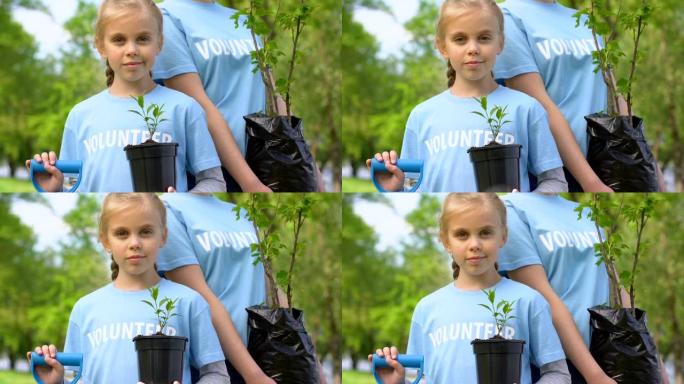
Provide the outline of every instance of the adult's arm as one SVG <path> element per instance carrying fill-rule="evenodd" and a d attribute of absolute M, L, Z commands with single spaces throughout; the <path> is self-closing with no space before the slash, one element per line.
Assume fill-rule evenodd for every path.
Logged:
<path fill-rule="evenodd" d="M 266 376 L 252 358 L 247 350 L 235 328 L 230 315 L 221 302 L 211 290 L 207 284 L 201 269 L 198 264 L 186 265 L 166 272 L 165 276 L 175 282 L 188 286 L 200 294 L 208 303 L 210 308 L 212 323 L 216 331 L 222 347 L 224 354 L 245 380 L 249 384 L 254 383 L 275 384 L 275 381 Z"/>
<path fill-rule="evenodd" d="M 242 156 L 238 146 L 227 123 L 220 112 L 205 92 L 198 74 L 194 72 L 179 75 L 163 80 L 166 86 L 184 93 L 197 101 L 201 106 L 206 114 L 209 131 L 215 144 L 216 149 L 222 164 L 235 179 L 244 192 L 270 192 L 271 190 L 263 184 L 260 181 L 247 164 Z"/>
<path fill-rule="evenodd" d="M 535 72 L 531 72 L 518 75 L 504 81 L 506 85 L 511 88 L 525 93 L 533 97 L 542 104 L 548 115 L 550 128 L 559 152 L 564 164 L 577 180 L 585 192 L 612 192 L 612 190 L 601 181 L 588 164 L 567 122 L 559 109 L 547 93 L 540 75 Z"/>
<path fill-rule="evenodd" d="M 536 290 L 546 299 L 550 306 L 553 324 L 557 332 L 566 355 L 587 381 L 593 384 L 616 384 L 616 382 L 607 376 L 592 357 L 567 307 L 550 285 L 543 266 L 537 264 L 523 267 L 508 272 L 509 277 Z"/>

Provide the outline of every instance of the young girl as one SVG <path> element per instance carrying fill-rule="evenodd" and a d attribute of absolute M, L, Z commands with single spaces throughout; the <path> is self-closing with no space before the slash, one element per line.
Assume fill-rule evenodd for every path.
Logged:
<path fill-rule="evenodd" d="M 149 335 L 158 331 L 155 313 L 141 300 L 150 300 L 149 287 L 159 287 L 159 297 L 178 298 L 176 313 L 180 316 L 173 316 L 165 329 L 166 334 L 188 337 L 188 341 L 184 356 L 182 383 L 190 383 L 190 365 L 198 367 L 202 376 L 200 383 L 229 383 L 219 342 L 211 322 L 207 303 L 198 293 L 182 285 L 159 278 L 155 266 L 158 251 L 165 243 L 167 236 L 165 207 L 155 194 L 111 194 L 105 197 L 100 218 L 99 239 L 112 258 L 111 270 L 113 282 L 81 298 L 75 305 L 70 316 L 64 351 L 83 353 L 84 359 L 82 370 L 83 381 L 89 383 L 137 383 L 137 356 L 132 339 L 138 334 Z M 46 356 L 47 367 L 39 367 L 39 375 L 45 383 L 62 383 L 64 368 L 54 359 L 56 351 L 55 345 L 36 347 L 35 352 Z"/>
<path fill-rule="evenodd" d="M 421 299 L 414 310 L 409 336 L 407 353 L 425 356 L 424 372 L 427 382 L 434 384 L 477 384 L 475 358 L 471 344 L 473 338 L 485 339 L 493 336 L 494 322 L 490 313 L 478 305 L 488 302 L 482 289 L 496 289 L 496 300 L 514 301 L 513 319 L 509 320 L 504 330 L 506 337 L 525 341 L 522 357 L 521 384 L 531 384 L 529 363 L 540 368 L 542 376 L 538 383 L 570 383 L 564 354 L 550 318 L 548 305 L 541 295 L 527 286 L 501 277 L 497 272 L 496 263 L 499 250 L 507 240 L 506 209 L 501 200 L 493 193 L 474 194 L 449 194 L 444 201 L 440 221 L 440 240 L 451 257 L 455 281 Z M 385 384 L 404 383 L 404 368 L 396 361 L 397 347 L 386 347 L 375 352 L 380 356 L 385 356 L 391 368 L 380 370 L 380 376 Z"/>
<path fill-rule="evenodd" d="M 562 173 L 562 164 L 548 127 L 547 117 L 541 105 L 532 98 L 519 92 L 497 85 L 492 76 L 491 71 L 497 56 L 504 46 L 503 17 L 494 0 L 447 0 L 442 3 L 437 24 L 436 45 L 448 65 L 448 89 L 415 107 L 408 119 L 402 146 L 401 158 L 424 160 L 423 181 L 419 191 L 470 192 L 477 191 L 473 167 L 466 150 L 474 146 L 482 146 L 491 141 L 492 135 L 485 119 L 472 113 L 481 110 L 480 104 L 473 98 L 487 96 L 489 109 L 492 105 L 507 106 L 506 120 L 512 121 L 504 125 L 496 140 L 504 144 L 521 143 L 520 167 L 521 191 L 529 191 L 528 170 L 540 179 L 538 190 L 554 192 L 565 190 L 566 185 Z M 404 173 L 395 166 L 397 155 L 393 151 L 375 154 L 375 158 L 386 163 L 389 174 L 380 174 L 378 180 L 386 190 L 401 190 L 404 180 Z"/>
<path fill-rule="evenodd" d="M 143 119 L 128 110 L 137 110 L 138 106 L 131 96 L 144 95 L 146 104 L 155 103 L 164 107 L 163 117 L 168 120 L 159 124 L 157 131 L 152 138 L 158 142 L 177 142 L 176 170 L 178 191 L 187 191 L 186 169 L 195 175 L 198 181 L 195 191 L 220 191 L 225 188 L 220 169 L 220 164 L 206 125 L 206 121 L 201 107 L 191 98 L 181 93 L 155 84 L 150 75 L 150 71 L 162 46 L 162 15 L 153 0 L 104 0 L 100 7 L 95 28 L 97 49 L 107 65 L 107 89 L 75 106 L 68 115 L 62 140 L 60 158 L 67 160 L 80 160 L 84 162 L 79 192 L 99 192 L 103 191 L 124 192 L 132 191 L 130 168 L 123 148 L 129 144 L 139 144 L 150 138 Z M 38 180 L 45 191 L 58 191 L 62 189 L 63 175 L 54 165 L 56 158 L 55 152 L 45 152 L 34 156 L 37 161 L 45 163 L 47 174 L 40 174 Z"/>

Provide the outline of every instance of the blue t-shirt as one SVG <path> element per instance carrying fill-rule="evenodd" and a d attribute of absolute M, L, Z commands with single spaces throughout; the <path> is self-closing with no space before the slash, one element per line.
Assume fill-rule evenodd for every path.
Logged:
<path fill-rule="evenodd" d="M 577 214 L 574 210 L 578 204 L 556 195 L 526 194 L 507 194 L 503 200 L 507 208 L 508 240 L 500 252 L 498 262 L 500 271 L 511 271 L 530 265 L 542 265 L 546 273 L 551 286 L 568 308 L 587 346 L 590 344 L 590 329 L 588 308 L 602 304 L 607 304 L 609 300 L 609 278 L 604 264 L 596 265 L 598 259 L 593 246 L 600 240 L 593 221 L 584 216 L 581 220 L 577 220 Z"/>
<path fill-rule="evenodd" d="M 425 360 L 424 370 L 426 381 L 432 384 L 477 384 L 477 374 L 475 358 L 471 341 L 475 339 L 486 339 L 494 336 L 496 330 L 495 323 L 489 311 L 477 304 L 488 304 L 486 295 L 481 291 L 466 291 L 456 288 L 453 282 L 421 299 L 414 310 L 409 337 L 407 353 L 423 355 Z M 505 338 L 525 341 L 522 358 L 521 384 L 531 384 L 530 362 L 539 367 L 548 363 L 565 359 L 559 339 L 553 327 L 548 304 L 540 294 L 525 285 L 503 278 L 492 288 L 496 289 L 496 299 L 516 300 L 513 312 L 514 319 L 509 320 L 501 333 Z"/>
<path fill-rule="evenodd" d="M 141 117 L 129 111 L 139 109 L 138 105 L 132 98 L 112 96 L 107 89 L 76 105 L 70 112 L 66 122 L 59 158 L 63 160 L 83 160 L 83 166 L 80 185 L 77 192 L 133 192 L 129 162 L 123 148 L 129 144 L 140 144 L 149 138 L 149 133 Z M 180 192 L 187 191 L 186 170 L 194 174 L 207 169 L 221 166 L 212 140 L 209 134 L 203 110 L 193 99 L 179 92 L 157 85 L 152 91 L 145 95 L 146 106 L 151 103 L 164 104 L 164 113 L 162 117 L 169 120 L 159 124 L 153 138 L 157 142 L 178 142 L 176 158 L 176 190 Z"/>
<path fill-rule="evenodd" d="M 136 335 L 151 335 L 158 331 L 157 319 L 151 308 L 140 300 L 151 300 L 148 290 L 134 291 L 121 291 L 111 283 L 78 300 L 71 312 L 64 351 L 83 353 L 82 381 L 88 383 L 138 383 L 137 356 L 133 339 Z M 208 305 L 198 293 L 182 285 L 162 279 L 159 284 L 159 299 L 166 297 L 178 299 L 176 313 L 180 316 L 175 316 L 170 319 L 164 333 L 171 336 L 183 336 L 188 338 L 184 355 L 183 383 L 190 383 L 190 365 L 198 368 L 211 363 L 225 360 L 215 331 L 212 325 Z"/>
<path fill-rule="evenodd" d="M 607 90 L 600 71 L 595 74 L 592 53 L 596 48 L 590 29 L 584 25 L 585 17 L 581 18 L 580 25 L 576 27 L 575 10 L 564 6 L 557 2 L 549 3 L 533 0 L 508 0 L 499 4 L 504 14 L 505 45 L 493 68 L 495 77 L 499 79 L 508 79 L 521 74 L 535 72 L 540 74 L 547 92 L 567 120 L 582 151 L 586 157 L 588 141 L 584 116 L 588 114 L 607 110 Z"/>
<path fill-rule="evenodd" d="M 471 112 L 481 110 L 480 104 L 473 98 L 462 98 L 454 95 L 448 89 L 415 107 L 408 118 L 401 151 L 401 158 L 412 159 L 420 159 L 424 160 L 423 180 L 418 192 L 478 192 L 473 167 L 467 150 L 471 147 L 485 145 L 491 141 L 492 134 L 485 119 Z M 488 95 L 488 108 L 495 105 L 508 106 L 506 119 L 512 122 L 503 125 L 497 139 L 500 144 L 521 144 L 520 165 L 521 191 L 529 191 L 528 171 L 536 175 L 551 169 L 561 167 L 562 163 L 548 125 L 546 112 L 536 100 L 520 92 L 500 86 Z"/>
<path fill-rule="evenodd" d="M 235 219 L 234 205 L 220 200 L 212 196 L 188 194 L 164 194 L 162 198 L 167 208 L 168 239 L 166 245 L 158 253 L 157 266 L 159 271 L 164 272 L 188 265 L 199 264 L 209 287 L 220 300 L 229 313 L 235 326 L 243 341 L 247 345 L 248 328 L 246 307 L 253 306 L 265 302 L 265 280 L 264 269 L 261 263 L 254 265 L 251 253 L 251 244 L 256 243 L 257 239 L 252 223 L 242 215 L 239 221 Z"/>
<path fill-rule="evenodd" d="M 186 73 L 198 73 L 206 93 L 221 113 L 230 128 L 243 156 L 246 150 L 246 140 L 244 115 L 265 111 L 265 89 L 260 72 L 253 72 L 251 53 L 255 48 L 250 31 L 242 25 L 243 18 L 240 19 L 239 28 L 235 28 L 234 22 L 230 17 L 237 11 L 214 3 L 203 3 L 191 0 L 166 0 L 160 4 L 164 18 L 164 44 L 153 68 L 153 78 L 162 80 Z"/>

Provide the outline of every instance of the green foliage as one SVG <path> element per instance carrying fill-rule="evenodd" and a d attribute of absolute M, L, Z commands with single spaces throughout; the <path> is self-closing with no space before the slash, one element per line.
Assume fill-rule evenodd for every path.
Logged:
<path fill-rule="evenodd" d="M 308 194 L 250 194 L 248 200 L 237 203 L 234 210 L 238 219 L 245 214 L 253 222 L 257 234 L 258 242 L 252 245 L 252 254 L 255 259 L 255 263 L 260 262 L 264 265 L 266 274 L 271 286 L 270 299 L 274 301 L 273 305 L 277 308 L 281 304 L 275 287 L 284 289 L 287 296 L 287 308 L 293 309 L 292 287 L 296 257 L 305 250 L 306 242 L 300 238 L 300 233 L 306 219 L 310 217 L 312 209 L 317 200 L 316 195 Z M 279 225 L 285 225 L 291 228 L 292 240 L 289 244 L 281 240 L 281 235 L 276 231 Z M 287 267 L 279 270 L 274 270 L 274 261 L 280 258 L 285 254 L 289 255 Z M 277 217 L 279 222 L 274 221 Z"/>
<path fill-rule="evenodd" d="M 643 234 L 649 220 L 654 215 L 660 199 L 657 194 L 620 194 L 619 199 L 607 194 L 593 194 L 590 200 L 580 203 L 576 209 L 578 213 L 578 219 L 585 215 L 594 221 L 599 235 L 600 242 L 595 245 L 597 256 L 606 266 L 611 282 L 611 302 L 618 307 L 623 307 L 627 305 L 631 308 L 635 308 L 635 287 L 640 257 L 645 254 L 649 245 L 648 241 L 643 240 Z M 619 229 L 618 225 L 627 225 L 634 234 L 633 240 L 627 240 Z M 620 294 L 620 288 L 628 289 L 630 302 L 625 304 Z M 619 260 L 627 259 L 630 263 L 622 268 L 618 264 Z"/>
<path fill-rule="evenodd" d="M 180 316 L 174 312 L 178 298 L 172 299 L 165 297 L 158 301 L 159 291 L 159 287 L 152 287 L 147 289 L 152 299 L 152 303 L 148 300 L 140 300 L 151 307 L 157 319 L 159 330 L 156 335 L 162 335 L 164 329 L 171 318 L 175 316 Z"/>
<path fill-rule="evenodd" d="M 256 50 L 252 52 L 252 62 L 254 66 L 254 71 L 260 71 L 269 95 L 269 113 L 273 115 L 277 114 L 277 102 L 275 94 L 279 93 L 285 95 L 285 102 L 287 110 L 287 116 L 291 118 L 291 87 L 293 83 L 294 68 L 300 53 L 297 47 L 304 27 L 312 13 L 312 7 L 305 0 L 301 0 L 288 12 L 283 5 L 282 1 L 278 0 L 276 6 L 272 6 L 265 0 L 250 0 L 248 10 L 236 12 L 232 17 L 237 28 L 242 18 L 242 23 L 251 31 Z M 291 50 L 288 57 L 288 69 L 286 77 L 275 80 L 271 74 L 272 68 L 276 67 L 280 57 L 286 56 L 284 52 L 280 50 L 277 43 L 273 38 L 276 31 L 290 36 Z M 261 36 L 262 40 L 261 47 L 257 43 L 257 36 Z"/>
<path fill-rule="evenodd" d="M 617 115 L 619 102 L 617 94 L 623 96 L 627 103 L 628 113 L 631 123 L 632 111 L 632 90 L 637 64 L 640 58 L 639 45 L 646 26 L 651 18 L 653 11 L 653 7 L 648 0 L 641 0 L 638 5 L 626 6 L 625 1 L 620 0 L 617 10 L 606 6 L 606 0 L 591 0 L 589 6 L 578 11 L 575 15 L 577 26 L 584 18 L 584 24 L 588 26 L 592 31 L 597 49 L 592 53 L 596 67 L 595 71 L 600 70 L 609 91 L 609 112 L 613 115 Z M 629 36 L 632 51 L 627 54 L 623 50 L 617 34 L 619 30 Z M 614 69 L 625 65 L 629 67 L 628 74 L 615 76 Z M 599 48 L 598 36 L 602 37 L 604 43 L 603 47 Z"/>
<path fill-rule="evenodd" d="M 150 103 L 146 108 L 145 106 L 144 95 L 135 96 L 131 95 L 130 97 L 135 100 L 140 111 L 131 109 L 129 111 L 141 117 L 145 123 L 150 136 L 150 140 L 151 140 L 157 128 L 160 123 L 168 120 L 169 119 L 162 118 L 164 105 L 159 105 L 155 103 Z"/>
<path fill-rule="evenodd" d="M 508 321 L 517 317 L 511 315 L 516 299 L 512 302 L 502 299 L 496 302 L 496 294 L 495 289 L 490 289 L 488 290 L 481 290 L 487 297 L 489 304 L 477 304 L 489 311 L 496 324 L 496 336 L 502 337 L 501 332 Z"/>
<path fill-rule="evenodd" d="M 498 105 L 495 105 L 488 111 L 487 96 L 483 96 L 479 98 L 474 98 L 478 103 L 483 111 L 472 111 L 470 112 L 482 117 L 488 124 L 493 136 L 492 141 L 494 143 L 503 125 L 512 121 L 508 120 L 503 120 L 507 114 L 506 110 L 507 106 L 502 107 Z"/>

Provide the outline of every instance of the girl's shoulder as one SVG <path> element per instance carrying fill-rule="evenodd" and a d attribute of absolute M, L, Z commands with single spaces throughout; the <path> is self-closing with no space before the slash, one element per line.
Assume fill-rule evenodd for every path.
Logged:
<path fill-rule="evenodd" d="M 208 307 L 208 304 L 204 298 L 196 291 L 184 285 L 162 278 L 159 284 L 159 297 L 167 297 L 171 299 L 178 299 L 178 306 L 186 308 L 192 312 L 199 312 Z"/>
<path fill-rule="evenodd" d="M 113 283 L 108 284 L 99 288 L 94 291 L 87 294 L 78 299 L 74 306 L 74 310 L 81 309 L 89 312 L 91 308 L 103 305 L 108 305 L 109 301 L 109 297 L 114 294 Z"/>
<path fill-rule="evenodd" d="M 83 100 L 78 103 L 71 109 L 70 114 L 77 114 L 94 110 L 100 108 L 103 104 L 107 104 L 109 96 L 108 93 L 110 88 L 106 88 L 98 93 L 87 98 L 88 99 Z"/>
<path fill-rule="evenodd" d="M 526 112 L 530 112 L 536 115 L 544 114 L 546 112 L 540 102 L 533 97 L 523 92 L 503 86 L 499 86 L 489 97 L 490 105 L 504 105 L 508 106 L 507 110 L 510 112 L 516 111 L 517 113 Z"/>
<path fill-rule="evenodd" d="M 419 310 L 421 308 L 429 308 L 435 306 L 440 306 L 445 304 L 445 301 L 451 301 L 453 298 L 455 292 L 453 280 L 450 283 L 428 294 L 420 299 L 416 305 L 416 310 Z"/>
<path fill-rule="evenodd" d="M 503 278 L 496 286 L 497 289 L 496 294 L 497 299 L 505 299 L 509 301 L 515 300 L 517 308 L 527 308 L 531 307 L 536 308 L 543 306 L 548 306 L 548 304 L 542 295 L 532 288 L 522 283 L 517 282 L 507 278 Z"/>
<path fill-rule="evenodd" d="M 452 97 L 451 97 L 449 88 L 446 90 L 427 99 L 423 101 L 418 104 L 412 109 L 411 114 L 416 116 L 427 113 L 432 113 L 436 109 L 440 110 L 444 108 L 446 103 L 447 105 Z"/>
<path fill-rule="evenodd" d="M 200 104 L 193 98 L 184 93 L 161 85 L 157 85 L 150 98 L 153 102 L 160 104 L 164 104 L 166 110 L 173 108 L 183 108 L 192 110 L 193 112 L 202 111 Z"/>

